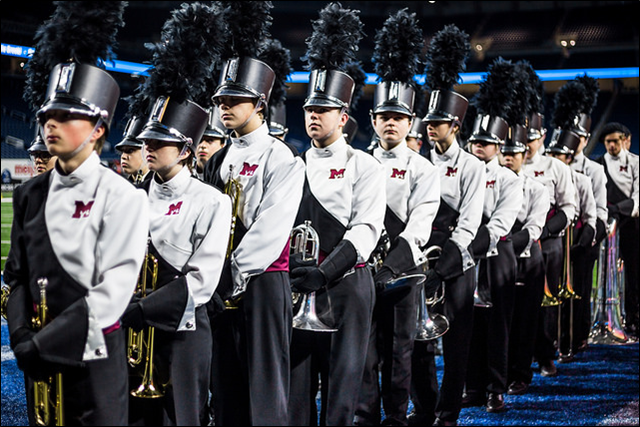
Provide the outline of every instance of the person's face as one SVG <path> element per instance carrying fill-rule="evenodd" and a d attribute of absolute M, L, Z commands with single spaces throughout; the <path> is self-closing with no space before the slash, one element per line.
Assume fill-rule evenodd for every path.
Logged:
<path fill-rule="evenodd" d="M 471 148 L 472 154 L 476 156 L 480 160 L 487 162 L 494 158 L 498 152 L 498 144 L 489 143 L 475 142 L 471 144 Z"/>
<path fill-rule="evenodd" d="M 500 163 L 504 166 L 508 168 L 517 173 L 521 170 L 525 157 L 525 153 L 501 153 L 500 158 Z"/>
<path fill-rule="evenodd" d="M 562 153 L 555 153 L 549 152 L 547 155 L 554 157 L 559 160 L 566 164 L 569 164 L 572 158 L 570 157 L 572 156 Z"/>
<path fill-rule="evenodd" d="M 53 168 L 57 157 L 52 155 L 47 151 L 35 151 L 30 153 L 30 156 L 36 168 L 37 174 L 41 174 Z"/>
<path fill-rule="evenodd" d="M 443 142 L 450 138 L 454 134 L 452 130 L 452 122 L 448 121 L 428 121 L 427 124 L 427 135 L 428 139 L 434 143 L 438 143 Z"/>
<path fill-rule="evenodd" d="M 420 153 L 421 149 L 423 143 L 421 139 L 416 138 L 412 137 L 407 137 L 406 140 L 407 146 L 413 150 L 419 153 Z"/>
<path fill-rule="evenodd" d="M 257 101 L 252 98 L 232 96 L 221 96 L 216 98 L 216 102 L 220 111 L 220 118 L 226 128 L 241 131 L 242 127 L 246 126 L 253 113 L 254 113 L 255 107 Z"/>
<path fill-rule="evenodd" d="M 135 174 L 142 169 L 143 163 L 144 161 L 142 157 L 142 150 L 139 148 L 131 146 L 125 146 L 120 149 L 121 153 L 121 167 L 123 172 L 129 175 Z"/>
<path fill-rule="evenodd" d="M 604 137 L 604 141 L 605 147 L 608 153 L 613 156 L 618 156 L 625 144 L 625 138 L 623 133 L 619 132 L 615 132 L 608 134 Z"/>
<path fill-rule="evenodd" d="M 75 150 L 90 136 L 92 140 L 96 140 L 103 135 L 105 130 L 103 126 L 98 127 L 94 133 L 94 124 L 84 115 L 70 112 L 63 110 L 51 110 L 45 113 L 43 120 L 43 131 L 45 143 L 49 152 L 53 155 L 65 159 L 71 157 Z"/>
<path fill-rule="evenodd" d="M 211 137 L 209 136 L 204 136 L 201 141 L 196 150 L 196 156 L 197 164 L 198 168 L 203 168 L 207 161 L 211 158 L 214 153 L 218 151 L 223 147 L 222 138 Z"/>
<path fill-rule="evenodd" d="M 543 144 L 546 135 L 541 136 L 543 137 L 533 140 L 529 140 L 527 143 L 526 159 L 529 159 L 533 157 L 538 151 Z"/>
<path fill-rule="evenodd" d="M 348 119 L 348 115 L 339 108 L 318 106 L 309 106 L 304 108 L 305 116 L 305 125 L 306 131 L 309 137 L 320 144 L 320 146 L 328 145 L 338 139 L 343 134 L 337 130 L 343 127 L 346 123 Z"/>
<path fill-rule="evenodd" d="M 398 144 L 405 138 L 409 131 L 411 126 L 411 121 L 410 117 L 404 114 L 392 112 L 381 112 L 383 113 L 374 114 L 373 121 L 374 130 L 380 139 L 381 146 L 385 149 L 389 149 L 394 147 Z"/>
<path fill-rule="evenodd" d="M 152 139 L 145 141 L 145 146 L 146 160 L 150 171 L 156 171 L 163 179 L 167 180 L 174 176 L 183 166 L 179 162 L 188 156 L 188 152 L 185 154 L 181 154 L 181 148 L 179 144 L 174 142 L 163 141 Z"/>

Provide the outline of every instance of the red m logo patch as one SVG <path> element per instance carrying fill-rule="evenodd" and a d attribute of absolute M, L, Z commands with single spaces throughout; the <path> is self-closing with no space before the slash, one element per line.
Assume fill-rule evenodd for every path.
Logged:
<path fill-rule="evenodd" d="M 495 183 L 496 181 L 494 180 L 490 180 L 492 181 L 487 181 L 486 184 L 486 188 L 494 188 Z"/>
<path fill-rule="evenodd" d="M 534 173 L 535 177 L 542 176 L 544 175 L 544 171 L 534 171 Z"/>
<path fill-rule="evenodd" d="M 621 165 L 620 168 L 620 172 L 627 172 L 628 170 L 628 169 L 627 165 Z"/>
<path fill-rule="evenodd" d="M 344 176 L 345 168 L 337 170 L 335 169 L 330 169 L 330 175 L 329 179 L 340 179 L 344 178 Z"/>
<path fill-rule="evenodd" d="M 180 211 L 182 205 L 182 201 L 179 202 L 175 204 L 170 204 L 168 212 L 164 215 L 168 216 L 173 215 L 177 215 L 181 212 Z"/>
<path fill-rule="evenodd" d="M 391 178 L 396 178 L 403 179 L 405 178 L 406 170 L 399 170 L 395 168 L 392 168 L 392 171 Z"/>
<path fill-rule="evenodd" d="M 448 166 L 446 171 L 445 176 L 450 177 L 454 177 L 457 173 L 457 168 L 450 167 Z"/>
<path fill-rule="evenodd" d="M 246 176 L 253 176 L 258 166 L 257 164 L 255 165 L 251 165 L 245 162 L 244 161 L 242 169 L 239 174 L 239 175 Z"/>
<path fill-rule="evenodd" d="M 92 207 L 95 201 L 91 201 L 86 204 L 85 204 L 81 201 L 75 201 L 75 211 L 73 215 L 72 214 L 72 218 L 85 218 L 89 216 Z"/>

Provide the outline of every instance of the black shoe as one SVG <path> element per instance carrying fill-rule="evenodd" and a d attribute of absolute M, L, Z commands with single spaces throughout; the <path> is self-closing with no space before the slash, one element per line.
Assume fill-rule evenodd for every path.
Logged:
<path fill-rule="evenodd" d="M 486 411 L 490 413 L 495 413 L 504 411 L 506 409 L 503 397 L 503 395 L 498 393 L 489 393 L 486 404 Z"/>
<path fill-rule="evenodd" d="M 435 419 L 435 415 L 429 415 L 415 412 L 414 408 L 407 417 L 407 424 L 410 426 L 427 426 L 432 425 Z"/>
<path fill-rule="evenodd" d="M 441 420 L 440 418 L 436 418 L 433 424 L 433 426 L 457 426 L 457 421 L 451 421 Z"/>
<path fill-rule="evenodd" d="M 586 340 L 582 340 L 576 350 L 576 352 L 580 352 L 585 351 L 588 349 L 588 341 Z"/>
<path fill-rule="evenodd" d="M 574 361 L 575 360 L 575 356 L 573 353 L 569 353 L 567 354 L 563 354 L 558 357 L 558 363 L 570 363 Z"/>
<path fill-rule="evenodd" d="M 528 389 L 529 385 L 526 383 L 522 381 L 514 381 L 509 385 L 507 393 L 509 395 L 521 395 L 526 393 Z"/>
<path fill-rule="evenodd" d="M 473 391 L 463 392 L 462 400 L 461 403 L 463 408 L 478 406 L 482 406 L 485 402 L 484 393 L 480 393 Z"/>
<path fill-rule="evenodd" d="M 551 360 L 546 363 L 544 363 L 540 364 L 540 374 L 545 377 L 552 377 L 557 375 L 557 369 L 555 365 L 553 360 Z"/>

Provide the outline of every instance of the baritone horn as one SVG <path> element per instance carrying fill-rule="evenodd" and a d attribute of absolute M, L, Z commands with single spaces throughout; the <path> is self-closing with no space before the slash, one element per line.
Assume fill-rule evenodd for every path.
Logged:
<path fill-rule="evenodd" d="M 385 259 L 391 248 L 391 240 L 386 230 L 383 230 L 375 249 L 372 253 L 369 261 L 367 264 L 374 276 L 381 268 L 384 264 Z M 410 285 L 421 285 L 426 279 L 426 275 L 423 273 L 418 273 L 410 274 L 402 273 L 388 280 L 384 286 L 383 294 L 389 292 L 400 289 L 405 286 Z"/>
<path fill-rule="evenodd" d="M 426 281 L 422 283 L 418 305 L 415 340 L 422 341 L 437 339 L 446 333 L 449 328 L 449 321 L 445 316 L 437 313 L 428 312 L 428 305 L 434 305 L 444 299 L 444 284 L 441 283 L 442 292 L 439 298 L 436 290 L 436 296 L 428 300 L 426 297 Z M 425 250 L 424 254 L 426 259 L 423 268 L 425 272 L 431 270 L 439 258 L 442 250 L 440 246 L 434 245 Z"/>
<path fill-rule="evenodd" d="M 140 386 L 136 389 L 130 392 L 131 396 L 142 398 L 158 398 L 164 396 L 163 391 L 155 384 L 153 376 L 154 372 L 154 350 L 155 328 L 150 326 L 146 330 L 138 331 L 129 328 L 128 335 L 128 347 L 127 352 L 128 358 L 128 362 L 131 367 L 136 368 L 142 364 L 142 380 Z M 146 295 L 148 274 L 151 274 L 151 289 L 155 290 L 158 277 L 158 259 L 151 254 L 147 253 L 144 260 L 136 292 L 140 294 L 143 299 Z"/>
<path fill-rule="evenodd" d="M 290 255 L 301 254 L 304 261 L 309 261 L 313 260 L 317 267 L 319 260 L 319 237 L 316 231 L 311 225 L 311 220 L 305 220 L 304 224 L 299 225 L 292 229 L 290 237 Z M 316 294 L 314 290 L 308 294 L 303 294 L 300 308 L 293 318 L 293 328 L 316 332 L 334 332 L 338 330 L 329 326 L 322 322 L 317 315 L 316 308 Z"/>
<path fill-rule="evenodd" d="M 229 179 L 224 188 L 224 193 L 230 197 L 232 202 L 232 219 L 228 246 L 226 254 L 226 259 L 229 259 L 234 249 L 234 238 L 237 218 L 239 213 L 240 205 L 240 201 L 242 194 L 242 185 L 239 180 L 233 177 L 233 173 L 234 165 L 229 165 Z M 247 287 L 239 287 L 234 289 L 230 298 L 224 301 L 225 309 L 237 309 L 239 300 L 241 299 Z"/>
<path fill-rule="evenodd" d="M 35 424 L 41 426 L 53 425 L 60 426 L 64 425 L 63 383 L 62 374 L 58 372 L 49 377 L 47 380 L 33 381 L 34 405 L 34 416 Z M 40 293 L 40 301 L 37 307 L 37 311 L 36 316 L 32 318 L 32 325 L 34 330 L 38 331 L 45 327 L 49 320 L 46 290 L 48 283 L 48 278 L 41 278 L 37 280 Z"/>

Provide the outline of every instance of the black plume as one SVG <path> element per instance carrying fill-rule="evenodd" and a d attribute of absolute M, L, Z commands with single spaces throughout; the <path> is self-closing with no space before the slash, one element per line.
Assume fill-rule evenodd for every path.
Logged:
<path fill-rule="evenodd" d="M 451 90 L 459 81 L 459 74 L 466 69 L 466 64 L 470 51 L 469 35 L 458 29 L 454 24 L 446 25 L 446 26 L 433 37 L 429 46 L 426 57 L 427 66 L 425 70 L 427 87 L 430 91 L 437 90 Z"/>
<path fill-rule="evenodd" d="M 366 81 L 366 74 L 364 70 L 360 61 L 355 61 L 345 65 L 345 71 L 354 81 L 354 86 L 353 93 L 351 101 L 349 108 L 352 111 L 357 110 L 357 105 L 364 92 L 364 89 Z"/>
<path fill-rule="evenodd" d="M 116 36 L 119 29 L 124 26 L 123 16 L 124 10 L 128 3 L 123 1 L 85 1 L 79 2 L 55 1 L 56 9 L 50 18 L 41 25 L 34 38 L 35 42 L 35 52 L 26 65 L 27 79 L 23 96 L 35 111 L 44 103 L 48 82 L 49 74 L 56 64 L 73 60 L 79 63 L 103 67 L 105 62 L 115 59 Z"/>
<path fill-rule="evenodd" d="M 584 74 L 583 76 L 579 76 L 574 79 L 585 87 L 585 96 L 583 100 L 583 104 L 582 108 L 580 112 L 585 114 L 590 115 L 597 102 L 597 98 L 599 91 L 599 87 L 598 83 L 596 79 Z"/>
<path fill-rule="evenodd" d="M 217 2 L 210 5 L 196 3 L 183 3 L 180 8 L 173 11 L 170 18 L 163 25 L 160 42 L 144 45 L 153 52 L 152 63 L 154 67 L 144 85 L 141 102 L 149 104 L 159 96 L 171 96 L 179 103 L 189 99 L 205 109 L 212 105 L 211 96 L 213 94 L 214 76 L 220 65 L 222 48 L 226 40 L 226 24 Z"/>
<path fill-rule="evenodd" d="M 520 60 L 515 64 L 513 77 L 515 85 L 516 94 L 514 100 L 514 106 L 509 117 L 505 118 L 510 125 L 518 124 L 525 126 L 529 115 L 534 112 L 539 112 L 540 110 L 535 109 L 539 103 L 539 96 L 537 88 L 535 85 L 536 81 L 539 82 L 539 78 L 528 61 L 524 60 Z"/>
<path fill-rule="evenodd" d="M 589 96 L 584 85 L 577 80 L 573 80 L 566 83 L 559 89 L 554 98 L 554 110 L 551 122 L 553 126 L 557 128 L 569 129 L 574 125 L 574 120 L 582 111 L 584 104 L 584 99 Z"/>
<path fill-rule="evenodd" d="M 321 69 L 345 71 L 346 65 L 357 61 L 356 53 L 358 49 L 358 44 L 364 35 L 363 26 L 358 15 L 359 11 L 342 8 L 341 4 L 333 1 L 320 11 L 318 20 L 313 21 L 313 34 L 305 40 L 308 48 L 306 55 L 301 59 L 308 63 L 307 70 Z"/>
<path fill-rule="evenodd" d="M 222 56 L 223 61 L 233 57 L 248 57 L 257 58 L 260 46 L 263 41 L 271 38 L 269 30 L 272 24 L 272 18 L 270 14 L 273 5 L 271 1 L 229 1 L 224 3 L 226 6 L 224 14 L 226 22 L 231 23 L 229 26 L 229 42 Z"/>
<path fill-rule="evenodd" d="M 375 39 L 375 47 L 372 60 L 376 73 L 382 81 L 398 81 L 415 86 L 414 76 L 418 73 L 421 62 L 422 51 L 424 46 L 422 31 L 418 25 L 415 13 L 408 13 L 406 8 L 387 18 L 382 29 L 377 32 Z"/>
<path fill-rule="evenodd" d="M 285 101 L 287 88 L 286 81 L 288 77 L 292 72 L 290 50 L 284 47 L 278 39 L 270 39 L 263 42 L 257 59 L 261 60 L 272 68 L 275 73 L 276 78 L 273 87 L 270 98 L 270 104 L 275 105 Z"/>
<path fill-rule="evenodd" d="M 509 118 L 513 118 L 516 113 L 513 109 L 517 108 L 514 100 L 517 96 L 516 80 L 515 75 L 515 65 L 509 60 L 505 60 L 499 56 L 489 67 L 488 71 L 484 79 L 480 84 L 478 92 L 471 103 L 476 107 L 478 114 L 500 117 L 505 120 L 510 124 Z"/>
<path fill-rule="evenodd" d="M 521 60 L 515 65 L 523 67 L 529 78 L 527 92 L 529 96 L 526 111 L 527 117 L 535 113 L 544 113 L 544 86 L 538 75 L 527 60 Z"/>

